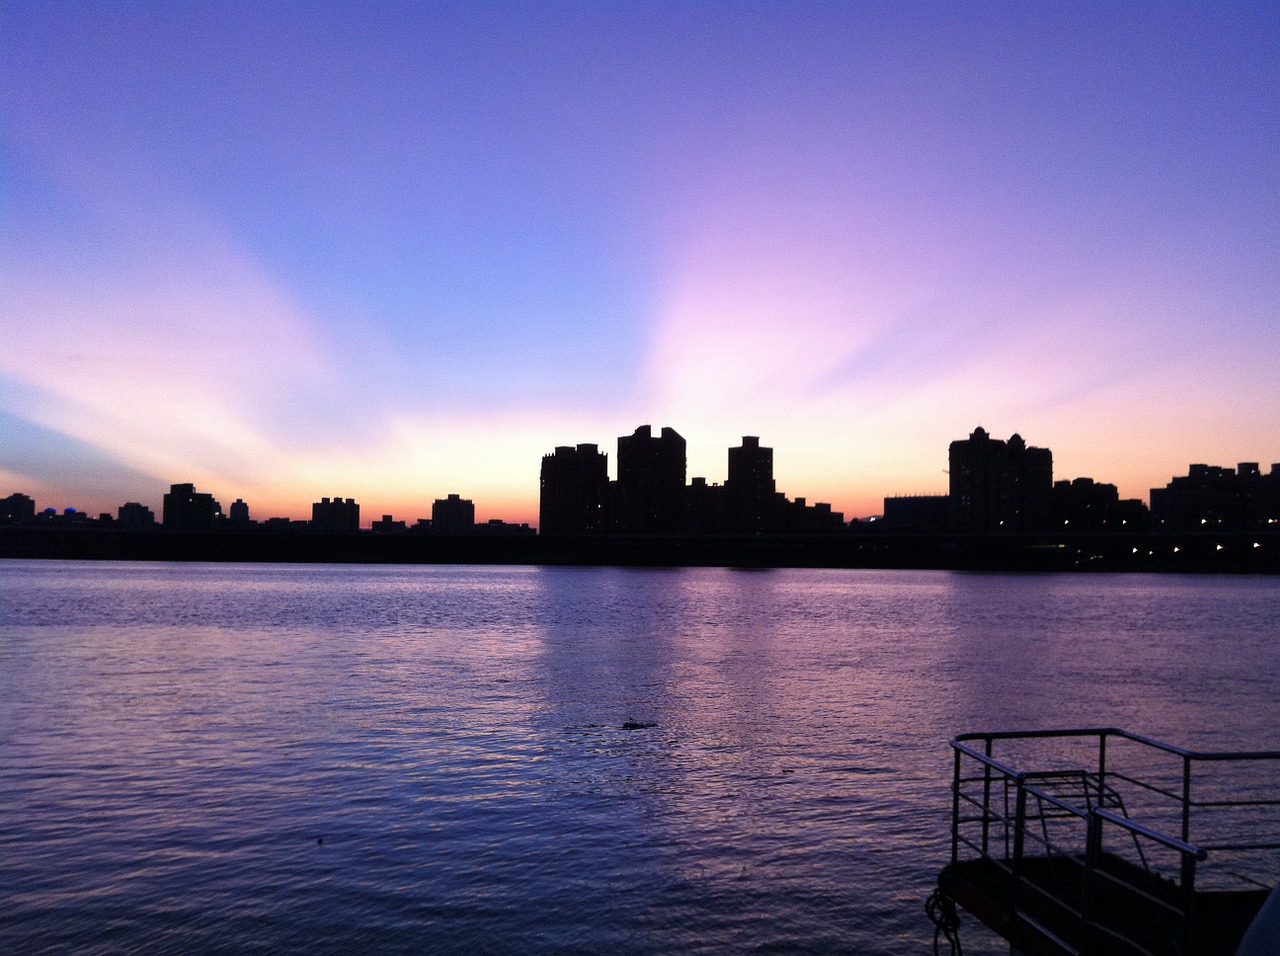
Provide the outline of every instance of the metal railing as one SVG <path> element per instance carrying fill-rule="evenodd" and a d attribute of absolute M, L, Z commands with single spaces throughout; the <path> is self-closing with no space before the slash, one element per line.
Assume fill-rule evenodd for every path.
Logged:
<path fill-rule="evenodd" d="M 1259 886 L 1275 880 L 1276 850 L 1280 850 L 1280 751 L 1225 753 L 1195 752 L 1112 727 L 1065 730 L 962 734 L 954 738 L 951 864 L 978 858 L 1005 880 L 1008 913 L 1070 953 L 1088 953 L 1098 946 L 1154 956 L 1133 927 L 1137 921 L 1173 932 L 1178 952 L 1190 952 L 1195 923 L 1198 869 L 1212 856 L 1222 874 Z M 1020 769 L 1024 755 L 1043 769 Z"/>

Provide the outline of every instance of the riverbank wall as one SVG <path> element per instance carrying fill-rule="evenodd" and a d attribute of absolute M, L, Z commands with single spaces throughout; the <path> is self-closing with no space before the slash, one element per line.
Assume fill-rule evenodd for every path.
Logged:
<path fill-rule="evenodd" d="M 928 569 L 995 571 L 1094 571 L 1119 572 L 1280 573 L 1280 535 L 1204 534 L 1144 534 L 1066 535 L 1050 538 L 951 535 L 867 534 L 724 536 L 584 536 L 380 535 L 367 532 L 339 535 L 220 531 L 207 533 L 135 532 L 111 529 L 0 527 L 0 558 L 101 560 L 388 564 L 482 564 L 665 567 L 685 566 Z"/>

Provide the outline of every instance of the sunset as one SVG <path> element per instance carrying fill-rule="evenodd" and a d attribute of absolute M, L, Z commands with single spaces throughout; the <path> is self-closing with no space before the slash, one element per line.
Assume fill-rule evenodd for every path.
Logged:
<path fill-rule="evenodd" d="M 1277 956 L 1280 934 L 1280 1 L 1266 0 L 0 0 L 0 952 L 429 956 Z"/>
<path fill-rule="evenodd" d="M 689 474 L 724 480 L 724 448 L 750 433 L 776 447 L 779 488 L 858 516 L 878 513 L 886 494 L 946 492 L 946 445 L 978 425 L 1053 448 L 1057 478 L 1089 475 L 1139 499 L 1190 464 L 1279 459 L 1280 149 L 1280 21 L 1272 4 L 1175 5 L 841 4 L 7 4 L 0 13 L 5 185 L 0 480 L 47 506 L 102 512 L 131 499 L 153 506 L 171 482 L 190 481 L 265 515 L 302 516 L 319 494 L 355 495 L 369 513 L 414 517 L 446 492 L 474 498 L 484 516 L 537 523 L 537 462 L 559 444 L 613 442 L 642 423 L 673 426 L 689 439 Z"/>

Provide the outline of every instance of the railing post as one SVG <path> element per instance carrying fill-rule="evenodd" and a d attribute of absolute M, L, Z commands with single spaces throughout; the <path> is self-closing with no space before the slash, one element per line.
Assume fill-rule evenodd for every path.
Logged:
<path fill-rule="evenodd" d="M 1083 875 L 1081 903 L 1081 921 L 1079 947 L 1079 953 L 1089 952 L 1092 934 L 1091 930 L 1092 924 L 1091 908 L 1094 885 L 1094 874 L 1100 860 L 1102 844 L 1102 817 L 1091 810 L 1087 816 L 1086 850 Z"/>
<path fill-rule="evenodd" d="M 1182 946 L 1185 953 L 1191 952 L 1194 925 L 1196 860 L 1195 856 L 1184 851 L 1182 857 L 1181 878 L 1184 903 L 1183 907 Z"/>
<path fill-rule="evenodd" d="M 1011 918 L 1016 918 L 1018 909 L 1019 885 L 1021 878 L 1024 844 L 1025 821 L 1027 798 L 1025 783 L 1020 774 L 1015 780 L 1016 786 L 1015 820 L 1013 856 L 1011 868 L 1010 895 L 1010 910 Z"/>
<path fill-rule="evenodd" d="M 1183 783 L 1181 840 L 1185 843 L 1190 843 L 1191 784 L 1191 755 L 1183 755 Z"/>
<path fill-rule="evenodd" d="M 959 748 L 955 748 L 954 755 L 954 772 L 952 792 L 951 863 L 956 864 L 958 860 L 960 801 L 960 794 L 962 765 L 962 753 Z"/>
<path fill-rule="evenodd" d="M 1103 803 L 1105 791 L 1106 763 L 1107 739 L 1107 733 L 1104 729 L 1099 736 L 1098 773 L 1098 790 L 1097 805 L 1101 807 Z"/>
<path fill-rule="evenodd" d="M 984 763 L 984 788 L 982 834 L 982 852 L 984 856 L 989 856 L 990 796 L 991 792 L 992 772 L 990 763 Z M 989 736 L 985 742 L 985 754 L 988 759 L 992 757 L 992 740 Z"/>
<path fill-rule="evenodd" d="M 1184 952 L 1190 952 L 1191 941 L 1193 926 L 1195 862 L 1194 857 L 1184 852 L 1182 856 L 1182 877 L 1184 901 L 1183 928 L 1183 940 Z M 1192 761 L 1190 755 L 1183 755 L 1183 797 L 1181 837 L 1184 844 L 1190 843 L 1191 795 L 1192 783 Z"/>

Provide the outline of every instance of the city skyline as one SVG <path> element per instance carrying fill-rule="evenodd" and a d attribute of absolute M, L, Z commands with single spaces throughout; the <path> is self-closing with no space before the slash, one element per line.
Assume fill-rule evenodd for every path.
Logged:
<path fill-rule="evenodd" d="M 550 506 L 556 533 L 774 533 L 785 530 L 764 520 L 760 511 L 770 499 L 780 507 L 800 509 L 792 521 L 818 521 L 803 531 L 828 530 L 833 512 L 838 525 L 885 518 L 891 501 L 904 509 L 923 499 L 953 497 L 949 530 L 989 532 L 1005 526 L 1008 515 L 996 511 L 1004 507 L 1033 517 L 1025 529 L 1018 518 L 1008 530 L 1045 530 L 1050 492 L 1066 492 L 1070 484 L 1087 495 L 1108 489 L 1111 501 L 1146 512 L 1158 496 L 1199 476 L 1265 475 L 1273 483 L 1280 474 L 1280 463 L 1261 458 L 1224 465 L 1192 461 L 1141 496 L 1127 496 L 1105 476 L 1079 474 L 1056 468 L 1052 448 L 1031 446 L 1015 431 L 1006 443 L 978 424 L 965 438 L 954 437 L 942 451 L 947 461 L 947 487 L 941 491 L 885 495 L 875 513 L 848 515 L 798 490 L 780 487 L 776 481 L 774 447 L 762 445 L 759 436 L 742 436 L 740 444 L 723 449 L 724 475 L 693 475 L 688 468 L 688 446 L 683 435 L 665 424 L 655 436 L 652 424 L 641 424 L 630 434 L 617 435 L 614 453 L 594 442 L 560 444 L 543 454 L 536 478 L 538 507 L 531 521 L 517 521 L 491 514 L 482 501 L 479 509 L 466 490 L 420 494 L 412 506 L 395 513 L 354 495 L 324 495 L 281 512 L 268 512 L 237 495 L 225 512 L 220 507 L 235 491 L 221 493 L 187 483 L 170 484 L 161 508 L 149 504 L 161 491 L 99 509 L 37 501 L 25 488 L 10 489 L 11 498 L 26 499 L 28 511 L 55 515 L 65 511 L 91 518 L 145 508 L 157 525 L 169 525 L 170 501 L 203 499 L 196 511 L 231 519 L 230 526 L 277 522 L 316 523 L 319 509 L 340 508 L 345 502 L 357 517 L 338 518 L 338 524 L 351 530 L 410 525 L 430 526 L 440 506 L 463 505 L 470 512 L 466 524 L 535 528 L 542 533 Z M 979 513 L 959 517 L 956 501 L 975 494 L 1008 495 L 997 488 L 1008 455 L 1020 464 L 1013 465 L 1014 487 L 1030 486 L 1031 475 L 1042 497 L 1034 501 L 1020 497 L 965 504 L 963 508 L 979 507 Z M 716 518 L 686 514 L 709 506 L 708 491 L 729 495 L 718 507 L 729 510 Z M 569 498 L 549 497 L 549 478 L 568 492 Z M 742 494 L 747 493 L 755 502 L 746 509 L 756 517 L 744 520 Z M 587 519 L 579 509 L 604 507 L 602 516 Z M 899 523 L 909 525 L 914 520 L 899 512 Z"/>
<path fill-rule="evenodd" d="M 371 10 L 324 3 L 90 5 L 13 2 L 0 7 L 0 53 L 11 77 L 0 89 L 0 156 L 7 200 L 0 224 L 0 484 L 38 499 L 97 512 L 158 496 L 175 479 L 252 504 L 255 513 L 300 517 L 323 495 L 354 495 L 372 514 L 409 514 L 455 491 L 476 502 L 482 518 L 537 523 L 536 461 L 559 444 L 627 435 L 637 422 L 671 422 L 690 437 L 688 474 L 724 480 L 723 451 L 749 430 L 777 449 L 776 486 L 854 517 L 879 513 L 884 496 L 947 491 L 946 444 L 976 425 L 1052 448 L 1063 477 L 1092 476 L 1140 499 L 1194 462 L 1271 461 L 1280 429 L 1280 127 L 1280 20 L 1273 5 L 787 4 L 380 4 Z"/>

